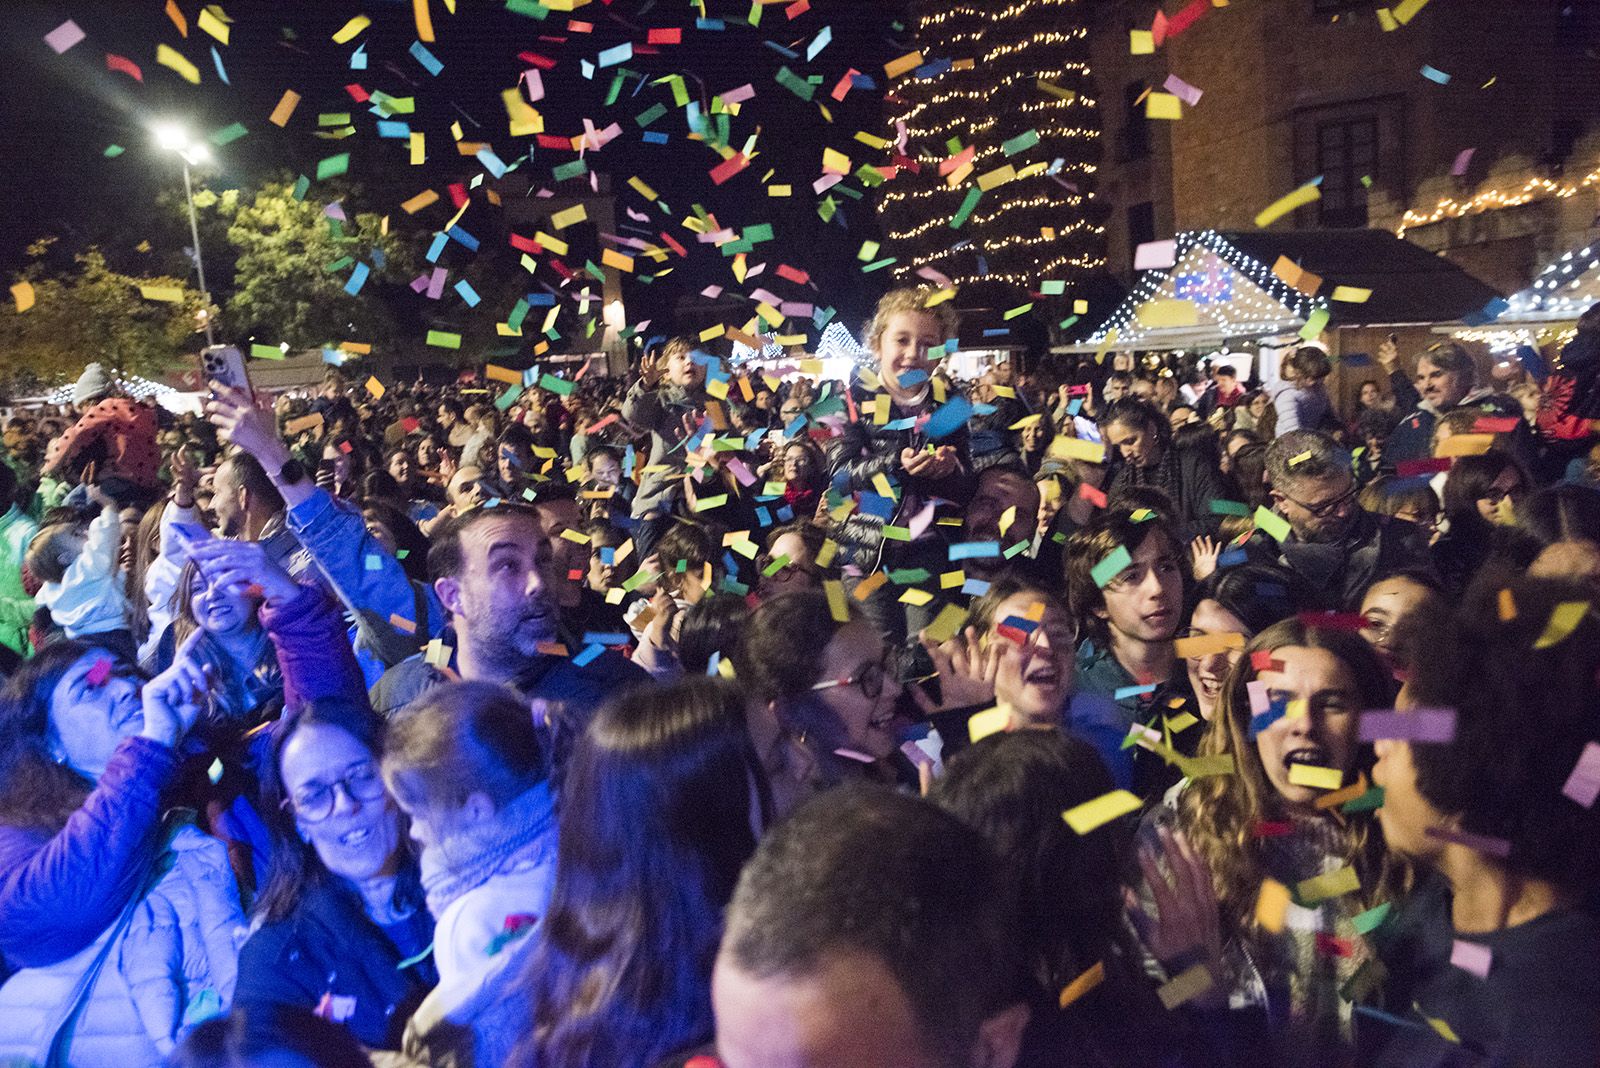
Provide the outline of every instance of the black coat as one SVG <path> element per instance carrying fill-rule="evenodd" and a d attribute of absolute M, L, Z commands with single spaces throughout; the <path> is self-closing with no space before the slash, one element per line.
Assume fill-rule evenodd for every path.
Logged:
<path fill-rule="evenodd" d="M 306 891 L 295 911 L 280 921 L 266 924 L 250 936 L 241 951 L 234 1006 L 286 1005 L 314 1011 L 325 994 L 354 998 L 354 1013 L 344 1022 L 354 1036 L 368 1048 L 399 1050 L 406 1021 L 439 979 L 431 957 L 401 970 L 402 954 L 381 928 L 372 922 L 351 890 L 330 881 Z M 423 908 L 412 919 L 419 926 L 422 944 L 432 943 L 432 920 Z"/>

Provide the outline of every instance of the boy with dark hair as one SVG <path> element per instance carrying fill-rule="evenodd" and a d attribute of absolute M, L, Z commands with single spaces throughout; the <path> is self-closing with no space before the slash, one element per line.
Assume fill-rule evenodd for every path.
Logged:
<path fill-rule="evenodd" d="M 1012 1068 L 1029 1015 L 1019 946 L 999 864 L 979 833 L 926 801 L 875 788 L 838 787 L 805 806 L 766 838 L 744 871 L 733 899 L 712 983 L 719 1057 L 728 1068 L 857 1068 Z"/>

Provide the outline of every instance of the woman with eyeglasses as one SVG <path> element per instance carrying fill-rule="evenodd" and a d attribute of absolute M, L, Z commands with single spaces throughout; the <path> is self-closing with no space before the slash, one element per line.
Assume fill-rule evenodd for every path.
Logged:
<path fill-rule="evenodd" d="M 187 644 L 169 670 L 148 681 L 115 653 L 89 643 L 63 640 L 40 650 L 0 692 L 0 954 L 7 979 L 0 987 L 0 1063 L 67 1064 L 79 1068 L 159 1064 L 193 1024 L 189 1014 L 225 1010 L 233 994 L 238 944 L 233 935 L 243 919 L 225 849 L 186 820 L 164 813 L 174 799 L 182 740 L 202 710 L 210 680 Z"/>
<path fill-rule="evenodd" d="M 263 581 L 263 618 L 276 647 L 284 678 L 287 714 L 273 725 L 270 748 L 261 768 L 261 808 L 272 843 L 270 867 L 254 909 L 253 932 L 241 952 L 237 1003 L 244 1006 L 283 1005 L 310 1009 L 347 1027 L 363 1045 L 375 1049 L 399 1049 L 406 1020 L 438 980 L 429 950 L 434 934 L 404 816 L 386 789 L 380 773 L 384 722 L 371 708 L 337 606 L 318 587 L 299 587 L 272 576 Z M 224 580 L 232 569 L 225 549 L 211 567 Z"/>
<path fill-rule="evenodd" d="M 1445 482 L 1442 497 L 1443 532 L 1432 547 L 1432 556 L 1448 590 L 1459 594 L 1506 536 L 1504 530 L 1514 524 L 1514 508 L 1528 493 L 1533 481 L 1518 460 L 1506 454 L 1493 451 L 1481 455 L 1456 457 Z"/>
<path fill-rule="evenodd" d="M 896 650 L 855 609 L 853 599 L 842 604 L 847 620 L 840 623 L 823 591 L 786 592 L 762 603 L 753 613 L 733 659 L 737 677 L 749 694 L 747 725 L 772 785 L 774 804 L 781 817 L 814 792 L 850 779 L 869 778 L 894 782 L 895 770 L 884 762 L 899 749 L 899 729 L 910 721 L 900 713 L 904 691 Z"/>

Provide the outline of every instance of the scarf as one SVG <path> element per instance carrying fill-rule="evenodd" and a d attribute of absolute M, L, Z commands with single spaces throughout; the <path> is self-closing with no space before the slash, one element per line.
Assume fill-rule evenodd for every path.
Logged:
<path fill-rule="evenodd" d="M 429 910 L 436 920 L 447 906 L 463 895 L 484 885 L 493 877 L 520 864 L 554 855 L 556 821 L 552 791 L 547 780 L 529 789 L 498 811 L 492 820 L 424 848 L 420 862 L 421 878 Z"/>

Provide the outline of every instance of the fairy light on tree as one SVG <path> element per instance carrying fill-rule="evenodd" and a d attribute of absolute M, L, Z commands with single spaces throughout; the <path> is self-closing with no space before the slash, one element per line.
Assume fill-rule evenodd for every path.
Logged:
<path fill-rule="evenodd" d="M 1089 72 L 1086 17 L 1082 0 L 914 0 L 916 43 L 924 64 L 890 83 L 890 138 L 905 136 L 900 150 L 918 169 L 902 164 L 895 178 L 880 191 L 878 204 L 897 278 L 906 282 L 926 267 L 964 286 L 985 280 L 1033 291 L 1045 279 L 1071 281 L 1104 266 L 1104 229 L 1089 218 L 1089 191 L 1099 150 L 1098 114 Z"/>

